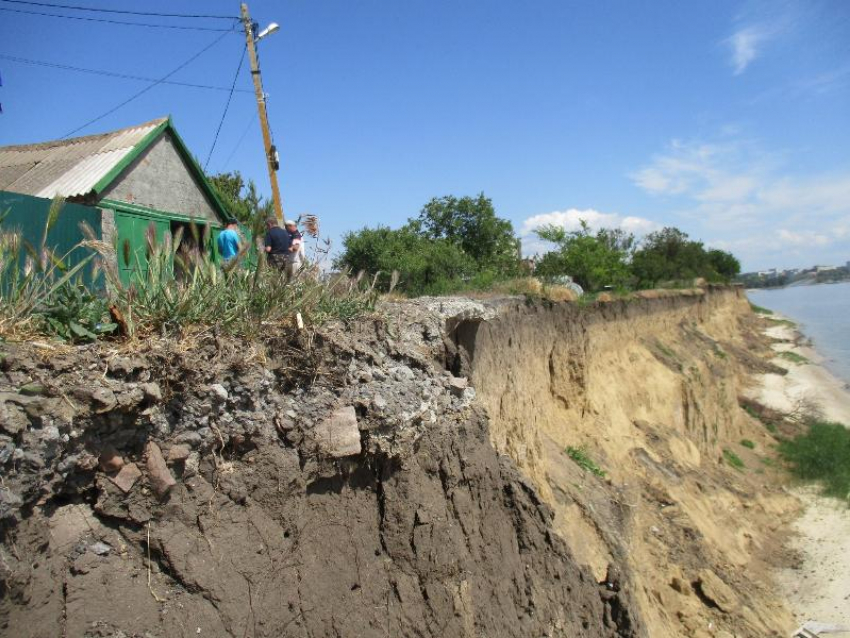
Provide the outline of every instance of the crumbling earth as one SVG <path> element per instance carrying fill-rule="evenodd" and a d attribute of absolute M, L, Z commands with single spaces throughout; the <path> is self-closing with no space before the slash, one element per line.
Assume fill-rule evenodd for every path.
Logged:
<path fill-rule="evenodd" d="M 308 333 L 270 337 L 264 344 L 233 341 L 208 333 L 122 346 L 3 345 L 0 381 L 0 634 L 11 637 L 366 636 L 644 636 L 645 630 L 615 563 L 600 584 L 552 529 L 553 514 L 507 456 L 499 456 L 489 440 L 488 421 L 466 381 L 446 371 L 445 323 L 457 314 L 481 311 L 475 307 L 434 311 L 409 322 L 390 314 Z"/>

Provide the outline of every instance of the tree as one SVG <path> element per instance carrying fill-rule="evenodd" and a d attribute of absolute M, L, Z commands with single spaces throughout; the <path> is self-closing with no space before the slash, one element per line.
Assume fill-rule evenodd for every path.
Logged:
<path fill-rule="evenodd" d="M 534 231 L 539 238 L 556 243 L 559 248 L 543 255 L 535 271 L 541 278 L 568 275 L 586 291 L 597 291 L 606 286 L 621 287 L 626 286 L 630 279 L 630 272 L 627 260 L 634 244 L 634 236 L 621 230 L 602 229 L 593 234 L 588 224 L 582 219 L 579 230 L 567 232 L 564 228 L 552 225 L 545 226 Z"/>
<path fill-rule="evenodd" d="M 447 292 L 452 284 L 472 275 L 476 270 L 474 261 L 459 247 L 445 239 L 432 240 L 422 235 L 411 225 L 394 230 L 387 227 L 367 228 L 346 234 L 343 239 L 343 252 L 335 261 L 335 267 L 346 269 L 353 273 L 363 271 L 371 276 L 378 275 L 378 285 L 381 290 L 388 290 L 393 270 L 399 273 L 398 288 L 410 295 Z"/>
<path fill-rule="evenodd" d="M 413 229 L 432 239 L 443 239 L 459 247 L 474 260 L 480 270 L 492 270 L 507 276 L 517 272 L 519 264 L 519 244 L 514 234 L 511 222 L 497 216 L 490 200 L 483 193 L 474 198 L 466 196 L 459 199 L 453 196 L 434 198 L 425 205 L 416 220 L 411 220 Z"/>
<path fill-rule="evenodd" d="M 741 268 L 739 260 L 735 257 L 731 253 L 717 249 L 708 250 L 708 259 L 714 272 L 721 278 L 725 280 L 731 280 L 739 275 Z"/>
<path fill-rule="evenodd" d="M 263 220 L 269 216 L 273 215 L 273 208 L 271 199 L 264 200 L 257 191 L 255 183 L 251 180 L 246 184 L 238 170 L 231 173 L 222 173 L 211 176 L 208 179 L 218 195 L 221 202 L 231 215 L 240 222 L 254 226 L 258 219 Z"/>

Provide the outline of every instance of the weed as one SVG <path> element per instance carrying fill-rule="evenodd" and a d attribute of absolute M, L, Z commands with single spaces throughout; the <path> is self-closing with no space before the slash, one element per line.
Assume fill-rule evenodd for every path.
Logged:
<path fill-rule="evenodd" d="M 764 465 L 768 467 L 775 467 L 777 464 L 775 459 L 771 457 L 761 457 L 760 462 Z"/>
<path fill-rule="evenodd" d="M 662 343 L 656 339 L 656 345 L 659 351 L 667 357 L 675 360 L 679 359 L 678 355 L 671 349 L 667 347 Z"/>
<path fill-rule="evenodd" d="M 581 468 L 601 478 L 606 477 L 606 472 L 595 463 L 589 456 L 585 448 L 568 446 L 565 450 L 565 453 Z"/>
<path fill-rule="evenodd" d="M 741 458 L 731 450 L 727 448 L 723 448 L 723 458 L 729 465 L 738 470 L 743 470 L 745 467 L 745 465 Z"/>
<path fill-rule="evenodd" d="M 740 445 L 746 448 L 751 449 L 755 449 L 756 445 L 752 440 L 747 439 L 743 439 L 740 441 Z"/>
<path fill-rule="evenodd" d="M 787 319 L 780 319 L 773 317 L 766 317 L 770 322 L 775 325 L 781 325 L 786 326 L 792 328 L 796 328 L 797 324 L 794 322 Z"/>
<path fill-rule="evenodd" d="M 821 421 L 810 422 L 807 432 L 792 439 L 780 441 L 778 449 L 781 456 L 788 464 L 793 474 L 805 481 L 815 482 L 822 485 L 824 493 L 850 502 L 850 430 L 840 423 Z"/>
<path fill-rule="evenodd" d="M 795 352 L 791 351 L 784 351 L 779 353 L 779 356 L 796 364 L 801 365 L 808 364 L 809 360 L 805 357 Z"/>
<path fill-rule="evenodd" d="M 764 315 L 772 315 L 773 311 L 769 309 L 759 306 L 750 302 L 750 307 L 753 312 Z"/>

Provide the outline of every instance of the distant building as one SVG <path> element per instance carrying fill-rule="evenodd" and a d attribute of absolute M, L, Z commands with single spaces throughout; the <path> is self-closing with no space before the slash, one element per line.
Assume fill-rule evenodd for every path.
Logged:
<path fill-rule="evenodd" d="M 820 273 L 821 272 L 826 272 L 830 271 L 837 270 L 838 266 L 816 266 L 816 272 Z"/>

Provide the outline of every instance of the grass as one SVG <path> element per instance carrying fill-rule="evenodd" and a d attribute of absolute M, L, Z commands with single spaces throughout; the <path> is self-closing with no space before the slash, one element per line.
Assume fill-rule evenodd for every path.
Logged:
<path fill-rule="evenodd" d="M 589 457 L 585 448 L 568 446 L 565 450 L 565 453 L 580 467 L 584 470 L 589 472 L 601 478 L 605 478 L 606 472 Z"/>
<path fill-rule="evenodd" d="M 732 467 L 738 470 L 742 471 L 745 467 L 743 460 L 736 454 L 731 450 L 726 447 L 723 451 L 723 457 L 726 462 Z"/>
<path fill-rule="evenodd" d="M 796 364 L 803 365 L 811 362 L 805 357 L 795 352 L 791 351 L 784 351 L 779 353 L 779 356 Z"/>
<path fill-rule="evenodd" d="M 282 272 L 268 266 L 262 256 L 249 266 L 246 253 L 224 269 L 213 261 L 207 251 L 185 249 L 181 231 L 158 240 L 152 226 L 148 229 L 145 256 L 137 255 L 129 286 L 118 275 L 116 247 L 96 239 L 90 229 L 82 229 L 87 238 L 71 250 L 83 249 L 88 255 L 73 267 L 66 266 L 67 256 L 56 256 L 46 245 L 47 234 L 61 212 L 61 202 L 53 203 L 40 247 L 33 247 L 17 232 L 0 233 L 0 338 L 19 339 L 45 335 L 68 341 L 92 341 L 111 333 L 125 337 L 144 336 L 150 334 L 181 334 L 190 329 L 208 329 L 236 336 L 258 336 L 293 326 L 297 313 L 305 323 L 316 325 L 332 319 L 348 320 L 374 309 L 378 296 L 373 280 L 340 276 L 321 282 L 314 272 L 303 271 L 287 282 Z M 83 284 L 80 270 L 91 262 L 98 274 L 91 280 L 104 282 L 97 290 Z M 208 239 L 194 226 L 187 245 L 204 246 Z M 129 243 L 122 247 L 129 254 Z"/>
<path fill-rule="evenodd" d="M 792 328 L 796 328 L 797 324 L 794 322 L 787 319 L 780 319 L 772 317 L 767 317 L 768 320 L 775 325 L 783 325 Z"/>
<path fill-rule="evenodd" d="M 740 441 L 740 445 L 744 447 L 752 450 L 755 449 L 756 445 L 752 440 L 747 439 L 743 439 Z"/>
<path fill-rule="evenodd" d="M 667 357 L 675 360 L 679 359 L 678 355 L 671 349 L 666 346 L 660 341 L 656 340 L 656 345 L 659 351 Z"/>
<path fill-rule="evenodd" d="M 773 434 L 777 433 L 778 429 L 775 423 L 765 418 L 755 408 L 750 405 L 745 404 L 741 406 L 749 416 L 761 422 L 768 431 Z"/>
<path fill-rule="evenodd" d="M 759 306 L 750 302 L 750 307 L 753 312 L 764 315 L 772 315 L 773 311 L 769 309 Z"/>
<path fill-rule="evenodd" d="M 801 480 L 821 485 L 825 494 L 841 499 L 850 504 L 850 430 L 840 423 L 821 421 L 815 421 L 810 423 L 806 432 L 793 438 L 780 441 L 778 448 L 780 455 L 786 462 L 792 473 Z"/>

